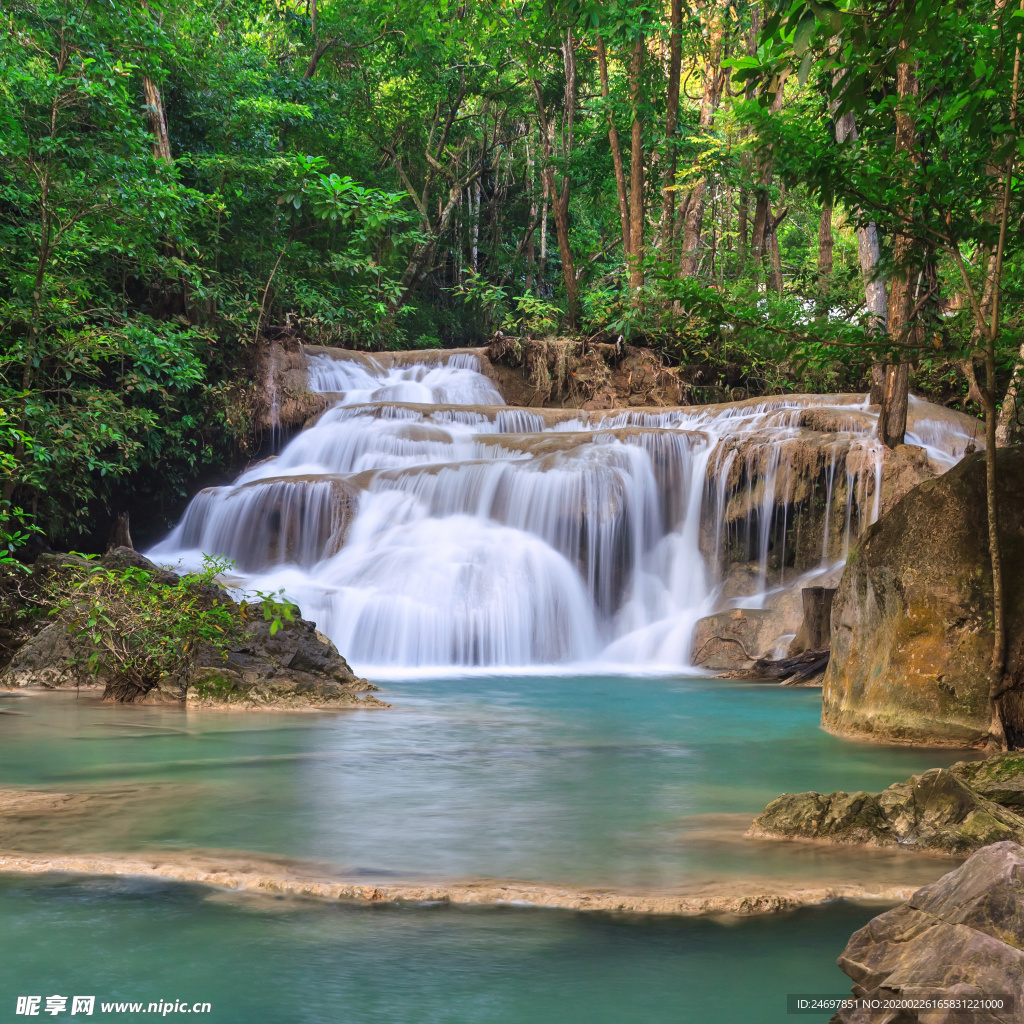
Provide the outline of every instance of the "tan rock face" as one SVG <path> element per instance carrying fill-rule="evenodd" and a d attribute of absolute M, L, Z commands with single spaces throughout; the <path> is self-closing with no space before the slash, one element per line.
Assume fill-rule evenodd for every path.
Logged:
<path fill-rule="evenodd" d="M 992 740 L 989 697 L 992 607 L 991 574 L 987 540 L 983 453 L 972 455 L 944 475 L 916 486 L 867 532 L 850 557 L 833 604 L 831 639 L 832 658 L 824 683 L 822 724 L 833 732 L 920 743 L 981 746 Z M 1008 669 L 1018 686 L 1024 685 L 1024 450 L 1000 449 L 998 465 L 1000 518 L 1009 633 Z"/>
<path fill-rule="evenodd" d="M 853 935 L 837 964 L 853 981 L 853 996 L 878 1002 L 1011 996 L 1015 1006 L 1010 1012 L 989 1010 L 949 1015 L 909 1008 L 894 1015 L 892 1009 L 863 1007 L 840 1010 L 829 1024 L 881 1024 L 885 1022 L 970 1021 L 974 1024 L 1005 1024 L 1024 1019 L 1024 849 L 1013 842 L 1000 842 L 978 851 L 961 867 L 915 893 L 908 902 L 877 917 Z"/>

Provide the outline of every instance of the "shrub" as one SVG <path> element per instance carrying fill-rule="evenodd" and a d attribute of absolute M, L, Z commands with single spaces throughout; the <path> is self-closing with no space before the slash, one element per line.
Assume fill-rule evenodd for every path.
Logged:
<path fill-rule="evenodd" d="M 134 566 L 110 568 L 79 563 L 66 565 L 69 574 L 61 579 L 53 611 L 66 623 L 76 654 L 73 667 L 105 682 L 104 698 L 126 703 L 138 700 L 164 680 L 178 680 L 183 691 L 201 659 L 226 660 L 228 651 L 244 637 L 252 604 L 233 602 L 213 581 L 230 563 L 207 558 L 201 571 L 176 576 L 168 572 Z M 271 633 L 277 633 L 282 621 L 293 621 L 298 609 L 269 595 L 259 594 L 263 619 L 272 620 Z"/>

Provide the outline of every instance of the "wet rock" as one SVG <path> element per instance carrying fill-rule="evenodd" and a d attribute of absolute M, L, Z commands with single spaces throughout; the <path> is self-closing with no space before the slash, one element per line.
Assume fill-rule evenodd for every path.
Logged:
<path fill-rule="evenodd" d="M 960 856 L 996 841 L 1024 841 L 1024 818 L 977 793 L 948 769 L 934 769 L 892 786 L 878 794 L 837 792 L 827 795 L 819 793 L 784 794 L 771 803 L 753 822 L 749 834 L 754 836 L 807 839 L 878 846 L 902 846 Z"/>
<path fill-rule="evenodd" d="M 991 572 L 987 540 L 984 454 L 977 452 L 940 477 L 917 485 L 867 532 L 850 557 L 833 604 L 831 641 L 832 657 L 824 682 L 822 723 L 829 731 L 894 740 L 959 746 L 1001 744 L 1002 737 L 994 733 L 989 695 L 992 609 Z M 1018 698 L 1010 716 L 1011 747 L 1024 738 L 1024 706 L 1019 696 L 1024 684 L 1024 474 L 1024 449 L 998 450 L 999 507 L 1008 632 L 1008 672 Z"/>
<path fill-rule="evenodd" d="M 1015 1006 L 1011 1012 L 980 1010 L 960 1014 L 913 1009 L 899 1010 L 860 1008 L 839 1011 L 829 1024 L 908 1024 L 914 1022 L 970 1021 L 974 1024 L 1001 1024 L 1024 1021 L 1024 849 L 1015 842 L 1002 841 L 977 851 L 959 868 L 917 891 L 907 903 L 880 915 L 854 934 L 838 960 L 839 967 L 853 980 L 853 995 L 864 1000 L 926 1000 L 931 999 L 1012 997 Z"/>
<path fill-rule="evenodd" d="M 732 609 L 701 618 L 694 628 L 692 663 L 715 670 L 737 669 L 749 665 L 769 649 L 785 623 L 778 613 L 768 609 Z"/>
<path fill-rule="evenodd" d="M 259 364 L 256 376 L 261 383 L 256 390 L 255 420 L 264 433 L 301 427 L 308 420 L 323 411 L 327 404 L 327 398 L 309 388 L 307 378 L 307 366 L 300 335 L 291 326 L 265 327 L 261 337 L 258 358 Z"/>

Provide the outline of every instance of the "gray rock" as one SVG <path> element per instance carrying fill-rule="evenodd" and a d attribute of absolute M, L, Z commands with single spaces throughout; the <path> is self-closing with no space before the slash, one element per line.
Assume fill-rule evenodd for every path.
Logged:
<path fill-rule="evenodd" d="M 973 1024 L 1005 1024 L 1024 1020 L 1024 848 L 1013 842 L 998 842 L 975 853 L 961 867 L 917 891 L 907 903 L 878 916 L 852 936 L 837 965 L 853 980 L 853 996 L 872 1001 L 1011 996 L 1015 1002 L 1012 1012 L 980 1011 L 948 1016 L 942 1011 L 872 1009 L 863 1007 L 839 1011 L 832 1020 L 836 1024 L 907 1024 L 913 1022 L 969 1021 Z"/>
<path fill-rule="evenodd" d="M 388 707 L 385 703 L 371 696 L 360 699 L 354 695 L 379 689 L 364 679 L 356 677 L 333 643 L 310 621 L 299 618 L 292 622 L 283 622 L 276 634 L 271 635 L 271 623 L 263 619 L 259 604 L 247 607 L 251 625 L 244 640 L 229 651 L 225 661 L 208 652 L 189 681 L 185 700 L 191 708 L 229 705 L 259 707 L 263 706 L 339 708 L 344 707 Z"/>

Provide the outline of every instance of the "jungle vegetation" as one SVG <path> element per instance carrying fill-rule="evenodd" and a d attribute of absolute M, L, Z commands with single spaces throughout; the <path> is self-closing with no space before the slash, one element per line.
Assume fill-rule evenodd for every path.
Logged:
<path fill-rule="evenodd" d="M 615 339 L 655 348 L 669 364 L 705 367 L 703 401 L 792 390 L 866 390 L 881 405 L 880 438 L 890 446 L 903 440 L 908 388 L 986 418 L 991 448 L 1017 437 L 1024 270 L 1020 56 L 1024 5 L 1013 0 L 604 0 L 203 0 L 11 0 L 0 25 L 0 511 L 10 551 L 37 535 L 56 545 L 102 532 L 130 495 L 154 519 L 171 516 L 200 481 L 249 457 L 259 446 L 252 417 L 258 349 L 266 329 L 286 325 L 311 342 L 376 350 L 474 345 L 495 334 Z"/>

